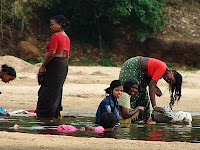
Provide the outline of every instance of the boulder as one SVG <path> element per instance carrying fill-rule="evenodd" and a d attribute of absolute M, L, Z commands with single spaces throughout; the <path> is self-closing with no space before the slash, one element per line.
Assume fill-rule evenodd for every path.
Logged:
<path fill-rule="evenodd" d="M 33 45 L 30 43 L 26 41 L 22 41 L 18 44 L 17 48 L 19 57 L 24 60 L 32 59 L 36 59 L 41 56 L 41 52 Z"/>
<path fill-rule="evenodd" d="M 38 41 L 36 37 L 34 36 L 28 36 L 26 39 L 26 41 L 30 43 L 35 46 L 39 45 L 38 44 Z"/>

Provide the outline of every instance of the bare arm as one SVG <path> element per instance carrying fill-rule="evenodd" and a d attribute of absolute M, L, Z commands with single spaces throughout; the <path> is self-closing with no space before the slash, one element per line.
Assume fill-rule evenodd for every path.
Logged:
<path fill-rule="evenodd" d="M 154 110 L 160 112 L 164 112 L 163 108 L 161 107 L 157 107 L 155 97 L 155 89 L 157 88 L 156 83 L 157 85 L 157 81 L 153 80 L 151 80 L 149 84 L 149 91 L 150 99 L 152 106 Z"/>
<path fill-rule="evenodd" d="M 152 106 L 152 107 L 156 106 L 155 94 L 155 90 L 157 82 L 155 80 L 151 80 L 149 84 L 149 93 Z"/>
<path fill-rule="evenodd" d="M 139 111 L 142 112 L 144 111 L 144 107 L 143 106 L 139 106 L 134 109 L 135 110 L 129 111 L 129 109 L 122 106 L 120 106 L 121 108 L 121 113 L 124 119 L 131 118 L 135 113 Z"/>
<path fill-rule="evenodd" d="M 43 75 L 45 73 L 45 69 L 48 63 L 54 58 L 55 52 L 53 51 L 48 51 L 50 52 L 46 52 L 44 57 L 44 61 L 40 68 L 39 67 L 38 75 Z"/>
<path fill-rule="evenodd" d="M 162 92 L 159 87 L 156 86 L 155 91 L 155 93 L 158 97 L 162 96 Z"/>

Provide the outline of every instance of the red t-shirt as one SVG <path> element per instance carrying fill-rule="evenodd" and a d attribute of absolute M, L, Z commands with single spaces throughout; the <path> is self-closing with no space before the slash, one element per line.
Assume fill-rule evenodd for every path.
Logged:
<path fill-rule="evenodd" d="M 60 33 L 54 33 L 51 37 L 49 42 L 47 43 L 46 48 L 46 52 L 51 51 L 56 51 L 54 52 L 58 51 L 61 51 L 66 50 L 68 53 L 66 57 L 69 58 L 70 42 L 70 41 L 69 37 Z"/>
<path fill-rule="evenodd" d="M 163 62 L 159 60 L 153 58 L 149 58 L 148 67 L 148 76 L 152 78 L 153 80 L 158 81 L 164 74 L 167 68 L 167 65 Z"/>

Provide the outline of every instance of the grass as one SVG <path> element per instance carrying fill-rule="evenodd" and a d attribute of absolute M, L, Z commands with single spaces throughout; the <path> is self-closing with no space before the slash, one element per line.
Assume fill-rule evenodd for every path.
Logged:
<path fill-rule="evenodd" d="M 104 57 L 104 59 L 100 61 L 96 64 L 90 60 L 86 59 L 77 60 L 76 58 L 69 58 L 69 62 L 68 60 L 69 65 L 74 66 L 99 66 L 99 65 L 107 67 L 119 67 L 123 64 L 119 64 L 116 62 L 114 62 L 110 60 L 109 61 L 109 57 Z M 199 64 L 196 66 L 191 66 L 181 65 L 174 63 L 167 63 L 167 67 L 171 70 L 186 71 L 190 71 L 194 72 L 200 70 L 200 64 Z M 24 60 L 27 62 L 33 64 L 41 63 L 43 62 L 43 58 L 41 57 L 36 58 L 38 59 L 34 59 Z"/>
<path fill-rule="evenodd" d="M 169 63 L 171 64 L 167 63 L 167 67 L 171 70 L 186 71 L 190 71 L 194 72 L 200 70 L 200 64 L 196 66 L 190 66 L 192 65 L 188 66 L 184 65 L 180 65 L 173 63 Z"/>

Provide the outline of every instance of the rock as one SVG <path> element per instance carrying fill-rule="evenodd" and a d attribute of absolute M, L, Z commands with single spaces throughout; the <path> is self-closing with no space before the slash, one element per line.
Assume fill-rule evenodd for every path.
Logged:
<path fill-rule="evenodd" d="M 38 41 L 36 37 L 34 36 L 31 36 L 27 37 L 26 41 L 30 43 L 35 46 L 39 45 L 38 44 Z"/>
<path fill-rule="evenodd" d="M 26 41 L 21 41 L 17 47 L 18 53 L 20 58 L 24 60 L 32 59 L 36 59 L 41 56 L 41 52 L 33 45 L 30 43 Z"/>

